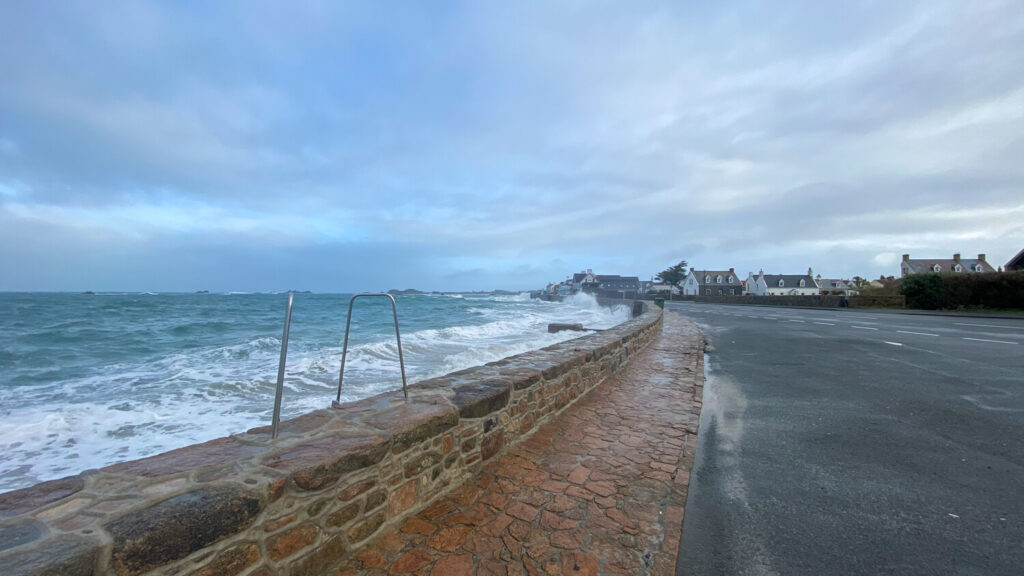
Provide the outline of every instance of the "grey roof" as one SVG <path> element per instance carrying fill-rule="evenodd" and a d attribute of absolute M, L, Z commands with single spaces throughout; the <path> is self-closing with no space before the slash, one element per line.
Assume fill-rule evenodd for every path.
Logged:
<path fill-rule="evenodd" d="M 955 272 L 955 265 L 959 263 L 964 272 L 975 272 L 974 268 L 976 264 L 981 264 L 982 268 L 982 272 L 995 272 L 995 269 L 985 261 L 977 259 L 966 258 L 962 258 L 958 261 L 950 258 L 948 259 L 913 259 L 903 260 L 902 263 L 908 267 L 911 273 L 933 272 L 935 264 L 939 266 L 941 272 Z"/>
<path fill-rule="evenodd" d="M 722 285 L 730 285 L 727 279 L 731 274 L 735 279 L 732 285 L 740 285 L 740 278 L 736 275 L 734 271 L 724 270 L 692 270 L 691 273 L 700 286 L 709 285 L 720 285 L 714 282 L 716 276 L 721 275 L 723 278 Z M 712 281 L 709 283 L 705 283 L 705 277 L 710 275 Z"/>
<path fill-rule="evenodd" d="M 816 281 L 819 287 L 823 288 L 834 289 L 846 288 L 850 287 L 850 282 L 840 279 L 829 279 L 821 278 Z"/>
<path fill-rule="evenodd" d="M 804 280 L 805 284 L 804 288 L 817 288 L 817 284 L 811 276 L 806 274 L 798 275 L 783 275 L 765 274 L 764 278 L 768 288 L 779 288 L 778 283 L 780 279 L 784 281 L 784 288 L 801 288 L 800 281 Z"/>
<path fill-rule="evenodd" d="M 639 278 L 636 276 L 630 276 L 626 277 L 617 275 L 597 275 L 596 278 L 600 285 L 603 286 L 609 285 L 619 287 L 635 287 L 639 286 Z"/>
<path fill-rule="evenodd" d="M 1004 270 L 1020 270 L 1024 269 L 1024 248 L 1019 253 L 1006 263 Z"/>

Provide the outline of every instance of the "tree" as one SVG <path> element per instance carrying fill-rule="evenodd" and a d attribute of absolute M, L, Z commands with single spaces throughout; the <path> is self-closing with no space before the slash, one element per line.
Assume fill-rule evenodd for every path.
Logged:
<path fill-rule="evenodd" d="M 669 284 L 678 287 L 686 280 L 688 273 L 687 263 L 685 260 L 681 260 L 678 264 L 672 266 L 661 272 L 656 275 L 656 279 L 661 282 Z"/>

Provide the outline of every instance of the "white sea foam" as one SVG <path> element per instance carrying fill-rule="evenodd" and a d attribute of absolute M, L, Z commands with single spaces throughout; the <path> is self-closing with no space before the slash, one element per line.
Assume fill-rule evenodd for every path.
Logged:
<path fill-rule="evenodd" d="M 174 352 L 159 357 L 110 363 L 90 374 L 31 386 L 0 386 L 0 491 L 10 489 L 243 431 L 270 422 L 280 345 L 278 337 L 262 336 L 227 344 Z M 421 327 L 402 334 L 406 374 L 410 383 L 492 361 L 578 336 L 575 332 L 547 333 L 548 322 L 580 323 L 589 328 L 608 328 L 629 318 L 629 307 L 603 308 L 591 296 L 579 295 L 558 304 L 529 299 L 528 295 L 470 298 L 481 303 L 464 316 L 482 322 L 444 326 L 445 314 L 408 321 Z M 325 341 L 293 340 L 289 352 L 285 383 L 284 419 L 327 406 L 336 394 L 341 355 L 341 335 L 336 334 Z M 368 342 L 349 346 L 342 400 L 351 400 L 395 389 L 401 384 L 397 347 L 388 324 Z"/>
<path fill-rule="evenodd" d="M 524 292 L 514 295 L 503 295 L 495 296 L 494 299 L 495 301 L 504 302 L 526 302 L 530 301 L 531 297 L 529 292 Z"/>

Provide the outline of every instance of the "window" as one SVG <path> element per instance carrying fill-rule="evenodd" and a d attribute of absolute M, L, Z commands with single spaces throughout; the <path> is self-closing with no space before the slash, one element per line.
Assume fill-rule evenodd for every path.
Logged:
<path fill-rule="evenodd" d="M 785 286 L 785 282 L 784 279 L 779 279 L 778 281 L 778 285 L 779 287 L 783 287 Z"/>
<path fill-rule="evenodd" d="M 932 271 L 937 273 L 940 272 L 941 272 L 941 266 L 937 264 L 936 264 L 932 266 Z"/>
<path fill-rule="evenodd" d="M 723 295 L 723 293 L 722 289 L 718 289 L 718 295 Z"/>
<path fill-rule="evenodd" d="M 799 282 L 800 287 L 805 287 L 806 285 L 806 281 L 802 279 Z"/>
<path fill-rule="evenodd" d="M 954 271 L 957 272 L 962 272 L 962 268 L 960 264 L 956 264 L 954 267 Z"/>
<path fill-rule="evenodd" d="M 710 275 L 706 275 L 705 278 L 705 284 L 709 284 L 711 283 L 711 279 Z"/>
<path fill-rule="evenodd" d="M 734 283 L 734 279 L 733 276 L 729 275 L 727 280 L 729 284 L 733 284 Z"/>
<path fill-rule="evenodd" d="M 706 289 L 706 295 L 710 296 L 711 294 L 711 289 Z"/>
<path fill-rule="evenodd" d="M 982 272 L 983 269 L 981 264 L 975 264 L 974 267 L 974 271 L 977 272 Z"/>

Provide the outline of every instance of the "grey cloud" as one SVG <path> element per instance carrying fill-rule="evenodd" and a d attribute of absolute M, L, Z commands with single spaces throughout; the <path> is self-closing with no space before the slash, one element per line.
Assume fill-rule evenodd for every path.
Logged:
<path fill-rule="evenodd" d="M 709 267 L 728 257 L 757 265 L 825 254 L 849 259 L 835 275 L 872 271 L 877 250 L 928 232 L 927 222 L 860 218 L 885 209 L 895 214 L 924 206 L 1019 206 L 1023 119 L 1017 116 L 922 138 L 923 128 L 1024 87 L 1024 21 L 1014 1 L 981 3 L 729 4 L 463 4 L 412 6 L 314 4 L 301 11 L 269 3 L 186 5 L 130 4 L 100 12 L 88 4 L 63 4 L 57 9 L 0 5 L 0 73 L 12 88 L 0 91 L 0 186 L 25 188 L 16 201 L 113 209 L 142 203 L 203 205 L 255 215 L 317 216 L 321 228 L 359 226 L 367 252 L 413 268 L 439 284 L 475 278 L 542 281 L 557 270 L 525 261 L 556 261 L 576 269 L 597 261 L 645 276 L 681 258 Z M 339 254 L 366 267 L 367 278 L 394 278 L 390 271 L 361 257 L 351 238 L 327 235 L 307 246 L 310 255 Z M 219 255 L 244 267 L 252 283 L 265 283 L 260 260 L 241 244 L 217 248 Z M 302 249 L 269 236 L 260 246 L 303 260 Z M 778 230 L 804 230 L 835 241 L 815 244 L 778 234 Z M 1006 251 L 1024 239 L 1010 229 L 989 252 Z M 291 264 L 290 273 L 328 280 L 314 265 Z M 8 229 L 38 235 L 42 225 L 10 221 Z M 79 230 L 48 230 L 73 248 Z M 160 257 L 191 249 L 170 237 Z M 218 269 L 180 257 L 198 276 Z M 952 234 L 984 229 L 983 223 L 959 222 Z M 112 254 L 114 240 L 96 245 L 96 254 Z M 489 260 L 488 266 L 467 265 L 458 259 Z M 222 241 L 251 241 L 226 231 Z M 139 255 L 132 266 L 149 271 Z"/>

